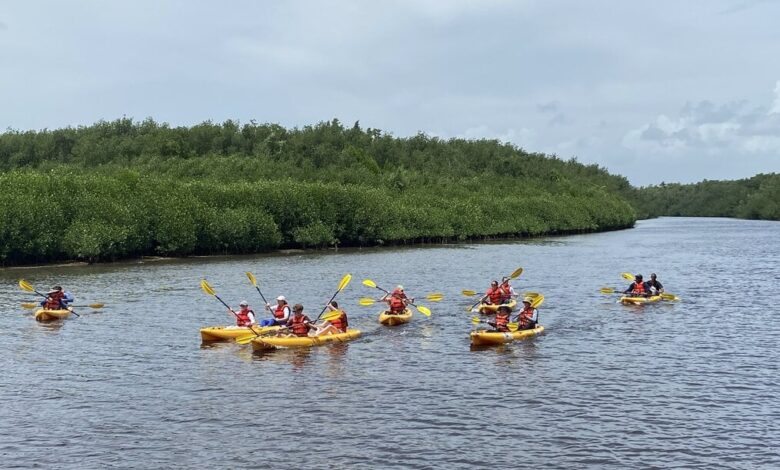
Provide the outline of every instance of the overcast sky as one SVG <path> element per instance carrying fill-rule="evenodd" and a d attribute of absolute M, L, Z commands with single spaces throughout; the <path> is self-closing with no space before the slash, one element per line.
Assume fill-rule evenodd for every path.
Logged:
<path fill-rule="evenodd" d="M 457 1 L 409 0 L 387 1 L 93 1 L 0 1 L 0 129 L 37 129 L 79 125 L 126 116 L 141 119 L 149 117 L 176 125 L 231 119 L 274 123 L 298 127 L 334 118 L 404 136 L 422 132 L 441 137 L 496 138 L 524 148 L 601 165 L 638 185 L 747 177 L 760 172 L 780 172 L 780 2 L 735 0 L 667 1 Z"/>

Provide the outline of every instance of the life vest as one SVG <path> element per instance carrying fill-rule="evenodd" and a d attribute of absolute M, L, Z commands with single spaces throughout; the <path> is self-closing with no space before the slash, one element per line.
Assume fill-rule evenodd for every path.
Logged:
<path fill-rule="evenodd" d="M 502 303 L 504 296 L 503 290 L 499 287 L 495 288 L 495 289 L 491 287 L 486 293 L 489 299 L 491 304 L 497 305 Z"/>
<path fill-rule="evenodd" d="M 500 286 L 500 290 L 502 291 L 503 297 L 502 302 L 506 302 L 510 300 L 511 298 L 511 288 L 509 284 L 505 283 Z"/>
<path fill-rule="evenodd" d="M 289 309 L 288 305 L 286 303 L 282 305 L 277 305 L 276 309 L 273 312 L 274 317 L 277 319 L 284 319 L 285 315 L 284 311 L 285 309 Z"/>
<path fill-rule="evenodd" d="M 342 332 L 346 332 L 348 327 L 348 323 L 346 313 L 342 310 L 341 316 L 336 319 L 330 321 L 331 325 L 332 325 Z"/>
<path fill-rule="evenodd" d="M 634 286 L 631 292 L 634 295 L 644 295 L 646 292 L 645 287 L 643 282 L 634 282 Z"/>
<path fill-rule="evenodd" d="M 307 323 L 310 320 L 304 315 L 294 315 L 291 318 L 291 323 L 292 333 L 297 336 L 308 336 L 309 327 Z"/>
<path fill-rule="evenodd" d="M 404 299 L 400 296 L 404 294 L 398 294 L 394 293 L 390 298 L 388 304 L 389 302 L 390 311 L 396 313 L 400 313 L 404 311 L 406 306 Z"/>
<path fill-rule="evenodd" d="M 62 306 L 61 300 L 64 298 L 64 292 L 60 291 L 48 295 L 48 296 L 44 303 L 44 309 L 49 310 L 59 310 Z"/>
<path fill-rule="evenodd" d="M 254 315 L 254 312 L 250 309 L 245 310 L 247 311 L 240 310 L 236 312 L 236 316 L 237 326 L 242 327 L 249 326 L 252 324 L 251 319 L 249 315 L 250 313 Z"/>
<path fill-rule="evenodd" d="M 535 311 L 534 307 L 528 307 L 523 309 L 519 316 L 519 325 L 520 329 L 524 329 L 529 328 L 532 324 Z"/>
<path fill-rule="evenodd" d="M 508 331 L 509 315 L 497 315 L 495 318 L 495 327 L 497 331 L 502 332 L 506 332 Z"/>

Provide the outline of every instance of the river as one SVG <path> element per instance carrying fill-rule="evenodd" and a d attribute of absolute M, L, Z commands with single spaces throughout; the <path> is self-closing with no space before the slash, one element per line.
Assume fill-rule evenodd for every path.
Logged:
<path fill-rule="evenodd" d="M 5 299 L 0 318 L 0 404 L 0 466 L 8 468 L 447 468 L 670 468 L 780 468 L 780 355 L 777 348 L 780 326 L 774 285 L 780 278 L 780 222 L 720 219 L 664 218 L 639 222 L 634 229 L 606 233 L 479 244 L 442 245 L 90 265 L 0 269 Z M 253 271 L 268 299 L 282 293 L 315 316 L 347 272 L 355 278 L 338 298 L 364 336 L 354 342 L 302 351 L 284 350 L 258 355 L 238 344 L 201 345 L 199 327 L 231 322 L 222 306 L 197 287 L 203 276 L 234 307 L 242 298 L 259 307 L 260 298 L 243 272 Z M 539 318 L 547 329 L 545 335 L 499 348 L 472 350 L 469 345 L 470 318 L 461 289 L 485 290 L 489 281 L 519 268 L 525 270 L 514 287 L 546 294 Z M 357 299 L 374 293 L 359 282 L 366 277 L 387 288 L 401 282 L 412 296 L 437 291 L 446 294 L 443 302 L 419 302 L 434 311 L 430 319 L 418 314 L 410 324 L 390 329 L 376 323 L 378 308 L 357 306 Z M 15 287 L 21 277 L 43 290 L 58 282 L 77 295 L 77 303 L 106 302 L 104 310 L 78 309 L 82 317 L 41 325 L 19 303 L 35 299 Z M 598 293 L 601 286 L 625 287 L 619 272 L 657 273 L 666 290 L 681 297 L 681 301 L 634 308 L 616 304 L 616 296 Z"/>

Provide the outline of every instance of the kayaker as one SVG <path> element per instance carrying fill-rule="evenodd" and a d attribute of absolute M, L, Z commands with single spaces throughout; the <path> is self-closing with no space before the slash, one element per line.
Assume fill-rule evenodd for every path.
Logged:
<path fill-rule="evenodd" d="M 523 330 L 532 329 L 537 326 L 538 310 L 532 307 L 532 303 L 533 299 L 530 297 L 525 297 L 523 300 L 523 309 L 517 317 L 517 320 L 519 325 L 518 330 Z"/>
<path fill-rule="evenodd" d="M 655 273 L 651 273 L 650 277 L 650 281 L 647 282 L 646 285 L 649 289 L 652 289 L 652 292 L 657 295 L 663 293 L 664 291 L 663 285 L 658 281 Z"/>
<path fill-rule="evenodd" d="M 505 295 L 504 291 L 499 285 L 498 281 L 494 280 L 491 283 L 491 287 L 487 290 L 483 298 L 483 302 L 489 304 L 498 305 L 504 303 L 504 299 Z"/>
<path fill-rule="evenodd" d="M 260 322 L 260 326 L 268 326 L 283 325 L 287 323 L 291 313 L 290 308 L 285 296 L 281 295 L 276 298 L 277 304 L 273 310 L 271 309 L 271 305 L 267 303 L 265 308 L 274 315 L 272 318 L 263 320 Z"/>
<path fill-rule="evenodd" d="M 68 304 L 74 300 L 72 294 L 64 292 L 62 286 L 56 285 L 47 293 L 47 297 L 39 304 L 46 310 L 63 310 L 68 308 Z"/>
<path fill-rule="evenodd" d="M 346 333 L 348 326 L 348 322 L 346 313 L 343 309 L 339 309 L 339 305 L 336 301 L 332 301 L 327 307 L 328 311 L 341 311 L 341 316 L 332 320 L 324 322 L 318 329 L 316 335 L 319 336 L 327 334 L 331 334 Z"/>
<path fill-rule="evenodd" d="M 398 285 L 392 292 L 382 297 L 381 301 L 387 302 L 389 307 L 388 312 L 391 314 L 398 315 L 404 312 L 409 302 L 414 302 L 414 298 L 408 298 L 402 285 Z"/>
<path fill-rule="evenodd" d="M 504 297 L 501 303 L 509 303 L 513 299 L 518 297 L 518 295 L 510 283 L 510 278 L 505 276 L 502 280 L 501 289 L 503 292 Z"/>
<path fill-rule="evenodd" d="M 505 305 L 498 307 L 498 309 L 494 321 L 486 322 L 493 327 L 495 332 L 509 332 L 508 325 L 510 320 L 511 308 Z"/>
<path fill-rule="evenodd" d="M 646 285 L 643 281 L 643 277 L 640 273 L 635 275 L 635 280 L 624 292 L 625 294 L 629 294 L 636 297 L 647 297 L 649 294 L 649 290 Z"/>
<path fill-rule="evenodd" d="M 255 314 L 253 310 L 250 309 L 247 300 L 242 300 L 239 305 L 240 307 L 238 312 L 234 312 L 230 311 L 228 312 L 235 313 L 236 323 L 238 327 L 248 327 L 256 324 Z"/>
<path fill-rule="evenodd" d="M 300 304 L 295 304 L 293 307 L 293 314 L 287 321 L 285 325 L 292 335 L 303 337 L 308 335 L 309 330 L 314 327 L 311 323 L 311 320 L 303 313 L 304 307 Z"/>

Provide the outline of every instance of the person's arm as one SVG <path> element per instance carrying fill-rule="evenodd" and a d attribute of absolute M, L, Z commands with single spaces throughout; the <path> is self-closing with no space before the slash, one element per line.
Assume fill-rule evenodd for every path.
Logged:
<path fill-rule="evenodd" d="M 283 315 L 282 321 L 286 321 L 285 322 L 289 321 L 290 317 L 290 310 L 289 306 L 285 306 L 283 310 Z"/>
<path fill-rule="evenodd" d="M 253 311 L 249 311 L 248 316 L 250 323 L 250 325 L 254 325 L 257 324 L 254 312 Z"/>
<path fill-rule="evenodd" d="M 622 293 L 627 294 L 633 291 L 635 284 L 636 283 L 631 283 L 629 287 Z"/>

